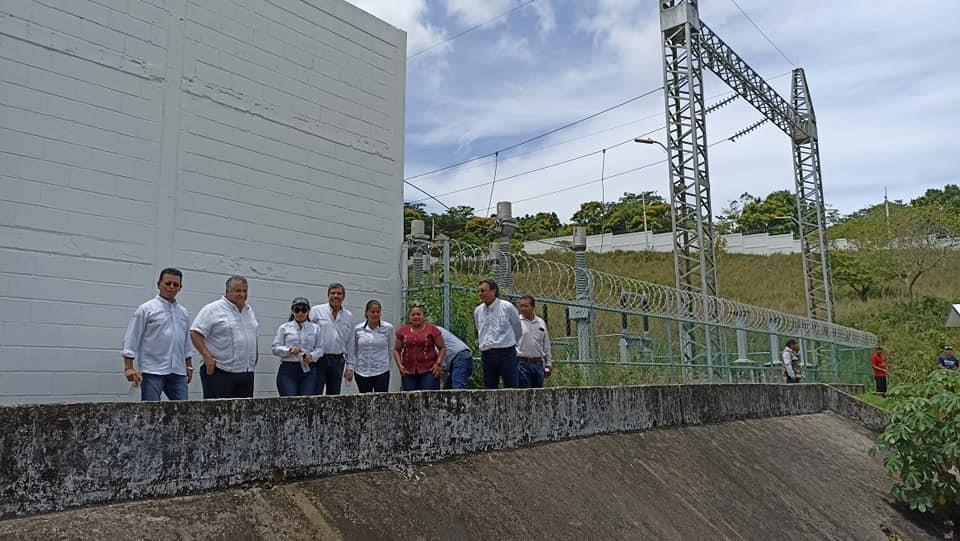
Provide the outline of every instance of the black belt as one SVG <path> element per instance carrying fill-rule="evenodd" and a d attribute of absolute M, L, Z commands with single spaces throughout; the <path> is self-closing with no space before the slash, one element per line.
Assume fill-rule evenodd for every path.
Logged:
<path fill-rule="evenodd" d="M 519 362 L 525 363 L 529 363 L 534 364 L 543 362 L 543 357 L 524 357 L 518 356 L 517 358 Z"/>
<path fill-rule="evenodd" d="M 344 358 L 344 354 L 340 353 L 337 354 L 325 354 L 324 353 L 323 358 L 328 359 L 339 360 L 343 360 Z"/>

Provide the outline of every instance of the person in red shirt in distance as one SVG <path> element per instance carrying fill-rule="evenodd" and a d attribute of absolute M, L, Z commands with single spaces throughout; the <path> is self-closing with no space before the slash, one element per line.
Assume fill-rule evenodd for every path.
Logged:
<path fill-rule="evenodd" d="M 402 391 L 440 390 L 441 363 L 445 355 L 445 345 L 439 329 L 427 321 L 426 307 L 421 303 L 414 303 L 408 311 L 408 323 L 397 329 L 394 357 L 401 375 Z"/>
<path fill-rule="evenodd" d="M 875 392 L 878 394 L 885 394 L 887 386 L 887 378 L 888 370 L 884 351 L 882 346 L 877 345 L 870 359 L 873 371 L 875 382 Z"/>

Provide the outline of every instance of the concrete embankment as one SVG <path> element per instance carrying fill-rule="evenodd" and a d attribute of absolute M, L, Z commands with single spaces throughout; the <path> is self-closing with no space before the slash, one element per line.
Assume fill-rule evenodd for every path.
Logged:
<path fill-rule="evenodd" d="M 49 540 L 59 538 L 108 539 L 355 539 L 367 541 L 386 539 L 764 539 L 818 540 L 831 539 L 887 539 L 880 525 L 908 540 L 935 539 L 902 517 L 884 499 L 889 486 L 879 459 L 868 455 L 875 434 L 830 412 L 597 436 L 471 455 L 433 464 L 412 465 L 283 484 L 234 489 L 211 494 L 93 507 L 0 522 L 0 538 Z"/>
<path fill-rule="evenodd" d="M 219 490 L 251 483 L 298 479 L 435 461 L 477 452 L 507 450 L 526 445 L 602 434 L 639 431 L 653 428 L 815 413 L 842 402 L 843 393 L 822 385 L 691 385 L 681 386 L 556 389 L 523 391 L 391 394 L 358 396 L 140 404 L 122 403 L 0 407 L 0 518 L 127 500 L 176 496 Z"/>

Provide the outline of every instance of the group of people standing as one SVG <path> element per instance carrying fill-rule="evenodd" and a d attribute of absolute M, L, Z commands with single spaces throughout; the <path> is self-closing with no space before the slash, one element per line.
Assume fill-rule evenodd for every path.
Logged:
<path fill-rule="evenodd" d="M 381 318 L 382 306 L 376 299 L 366 302 L 363 321 L 354 325 L 352 313 L 342 305 L 347 291 L 340 282 L 328 285 L 326 303 L 311 306 L 309 299 L 299 296 L 292 300 L 288 321 L 279 325 L 270 351 L 281 360 L 276 378 L 277 391 L 280 396 L 340 395 L 342 381 L 356 381 L 359 392 L 385 392 L 389 389 L 391 362 L 398 367 L 403 391 L 468 388 L 473 369 L 473 353 L 466 343 L 447 329 L 429 323 L 425 304 L 413 303 L 407 313 L 407 323 L 397 328 Z M 162 269 L 157 283 L 158 295 L 136 308 L 124 335 L 122 354 L 126 379 L 141 388 L 141 400 L 157 401 L 165 394 L 169 400 L 186 400 L 194 372 L 191 345 L 201 357 L 200 376 L 204 399 L 253 397 L 255 370 L 259 358 L 258 323 L 252 307 L 247 303 L 248 285 L 244 276 L 232 276 L 226 280 L 224 296 L 202 307 L 191 324 L 188 311 L 175 300 L 183 285 L 183 273 L 175 268 Z M 485 388 L 542 387 L 551 370 L 550 340 L 545 322 L 534 314 L 535 299 L 526 295 L 516 306 L 499 298 L 497 283 L 484 279 L 477 290 L 481 301 L 474 312 Z"/>

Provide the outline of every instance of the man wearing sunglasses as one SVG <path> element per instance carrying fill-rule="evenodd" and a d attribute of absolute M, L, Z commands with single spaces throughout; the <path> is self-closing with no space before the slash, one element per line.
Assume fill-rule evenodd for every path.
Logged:
<path fill-rule="evenodd" d="M 189 332 L 189 315 L 187 310 L 175 300 L 182 287 L 182 272 L 174 268 L 166 268 L 161 271 L 157 285 L 159 292 L 157 296 L 139 306 L 132 316 L 123 340 L 122 352 L 125 378 L 141 389 L 141 401 L 160 401 L 163 393 L 170 400 L 186 400 L 188 396 L 188 386 L 193 376 Z M 135 361 L 139 368 L 135 368 Z"/>

